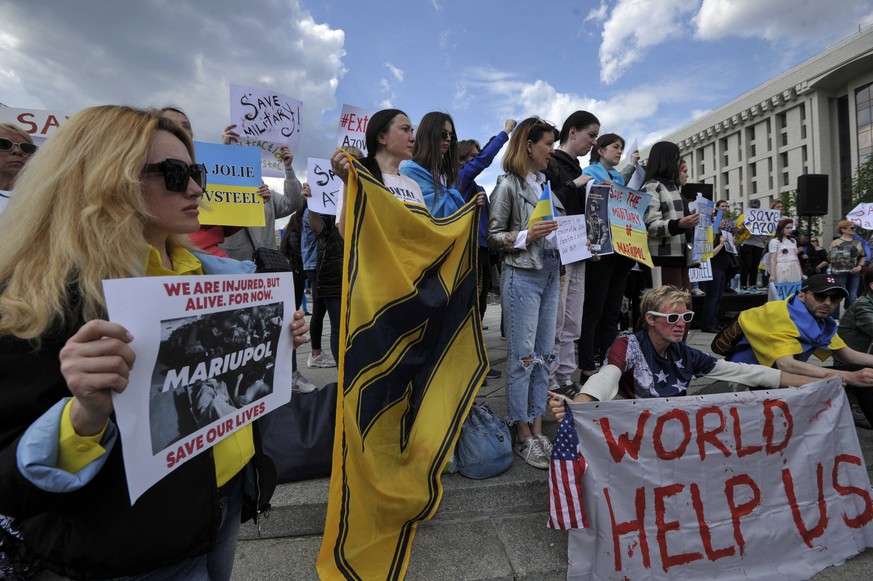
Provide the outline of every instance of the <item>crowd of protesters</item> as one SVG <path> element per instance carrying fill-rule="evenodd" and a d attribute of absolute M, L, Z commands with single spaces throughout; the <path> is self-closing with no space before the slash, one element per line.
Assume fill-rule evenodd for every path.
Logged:
<path fill-rule="evenodd" d="M 299 308 L 306 280 L 312 289 L 312 349 L 308 367 L 334 367 L 341 354 L 339 324 L 342 283 L 344 205 L 340 197 L 336 218 L 306 211 L 310 189 L 294 175 L 292 150 L 281 150 L 286 173 L 283 194 L 262 186 L 266 227 L 199 226 L 197 209 L 205 184 L 204 168 L 195 163 L 190 122 L 182 109 L 144 110 L 109 105 L 84 110 L 67 121 L 39 152 L 29 136 L 15 125 L 0 125 L 0 244 L 0 379 L 0 512 L 16 518 L 3 534 L 26 538 L 28 549 L 58 572 L 75 577 L 107 578 L 132 575 L 229 577 L 245 492 L 240 475 L 255 453 L 252 432 L 244 430 L 179 468 L 132 506 L 128 500 L 110 393 L 124 391 L 134 359 L 127 330 L 108 321 L 100 284 L 103 279 L 139 276 L 246 272 L 255 249 L 276 248 L 275 219 L 291 216 L 281 247 L 293 269 Z M 379 183 L 401 201 L 426 207 L 435 218 L 448 217 L 470 202 L 481 206 L 478 236 L 479 285 L 477 303 L 483 318 L 492 284 L 500 292 L 507 349 L 506 380 L 507 421 L 515 427 L 514 451 L 533 467 L 547 469 L 552 446 L 542 427 L 550 389 L 586 400 L 615 397 L 621 375 L 632 370 L 631 359 L 676 376 L 708 374 L 754 382 L 757 375 L 771 388 L 797 378 L 723 363 L 682 345 L 692 319 L 689 244 L 700 217 L 681 193 L 689 172 L 676 144 L 662 141 L 649 148 L 641 190 L 652 196 L 643 216 L 655 271 L 615 252 L 562 266 L 556 238 L 557 216 L 530 222 L 547 184 L 553 193 L 556 216 L 586 214 L 586 189 L 593 184 L 624 184 L 640 162 L 639 152 L 625 152 L 625 139 L 614 133 L 600 135 L 600 120 L 588 111 L 575 111 L 558 127 L 535 116 L 510 121 L 482 147 L 475 139 L 460 140 L 451 115 L 430 111 L 415 126 L 403 111 L 388 108 L 371 116 L 366 131 L 367 154 L 352 152 Z M 793 220 L 781 220 L 772 239 L 751 235 L 726 215 L 727 201 L 715 205 L 726 217 L 713 228 L 712 282 L 705 286 L 704 331 L 717 332 L 722 294 L 736 272 L 742 288 L 755 287 L 761 265 L 774 283 L 793 282 L 828 270 L 843 288 L 854 340 L 873 344 L 873 310 L 865 297 L 852 309 L 859 288 L 873 295 L 873 282 L 862 272 L 870 256 L 849 222 L 840 222 L 837 237 L 826 249 L 806 231 L 795 241 Z M 489 197 L 476 180 L 503 149 L 502 173 Z M 639 306 L 640 332 L 619 337 L 619 324 L 626 301 Z M 665 396 L 633 373 L 625 397 Z M 700 365 L 685 371 L 667 365 L 673 351 L 693 357 Z M 338 150 L 331 159 L 333 171 L 344 181 L 350 169 L 346 152 Z M 22 465 L 19 450 L 27 445 L 46 459 L 34 468 Z M 302 343 L 307 327 L 299 310 L 292 325 L 296 344 Z M 294 357 L 294 388 L 301 392 L 316 389 L 297 369 Z M 324 315 L 331 321 L 329 353 L 320 345 Z M 222 139 L 229 145 L 240 140 L 231 124 Z M 163 514 L 173 514 L 178 526 L 167 528 Z"/>

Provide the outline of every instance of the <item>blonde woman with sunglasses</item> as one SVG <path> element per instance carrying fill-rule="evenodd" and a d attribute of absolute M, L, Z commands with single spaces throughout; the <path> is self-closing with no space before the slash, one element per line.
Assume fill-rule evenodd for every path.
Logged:
<path fill-rule="evenodd" d="M 125 391 L 135 355 L 129 345 L 132 338 L 124 327 L 108 321 L 101 283 L 106 279 L 162 275 L 228 274 L 250 272 L 253 265 L 197 253 L 186 237 L 198 228 L 199 205 L 205 185 L 205 167 L 194 162 L 193 144 L 186 132 L 156 112 L 117 106 L 87 108 L 67 121 L 26 168 L 16 184 L 16 194 L 0 220 L 0 380 L 0 513 L 16 518 L 29 550 L 57 573 L 74 578 L 230 578 L 243 498 L 241 471 L 256 452 L 251 427 L 244 428 L 179 467 L 130 505 L 117 428 L 114 424 L 112 393 Z M 306 327 L 298 310 L 292 330 L 298 345 Z"/>

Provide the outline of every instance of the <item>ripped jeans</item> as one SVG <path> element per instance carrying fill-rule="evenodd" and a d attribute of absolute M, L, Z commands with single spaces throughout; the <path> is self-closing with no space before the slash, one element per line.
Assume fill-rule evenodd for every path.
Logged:
<path fill-rule="evenodd" d="M 507 377 L 506 390 L 508 413 L 507 421 L 511 423 L 519 421 L 531 422 L 545 412 L 549 379 L 549 368 L 556 357 L 553 353 L 560 286 L 560 261 L 557 250 L 546 250 L 543 255 L 543 268 L 539 270 L 518 268 L 507 265 L 503 265 L 501 292 L 507 342 Z"/>

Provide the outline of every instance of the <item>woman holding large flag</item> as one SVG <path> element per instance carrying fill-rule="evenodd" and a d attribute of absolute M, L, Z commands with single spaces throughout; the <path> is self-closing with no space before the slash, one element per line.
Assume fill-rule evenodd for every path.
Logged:
<path fill-rule="evenodd" d="M 555 357 L 553 353 L 560 280 L 560 258 L 557 250 L 555 213 L 564 214 L 564 207 L 551 195 L 543 172 L 547 167 L 558 132 L 554 126 L 536 117 L 523 120 L 512 135 L 502 164 L 506 174 L 500 177 L 491 197 L 491 212 L 488 230 L 488 241 L 492 249 L 503 253 L 502 290 L 502 304 L 508 341 L 507 384 L 508 421 L 516 424 L 517 433 L 514 449 L 529 465 L 542 469 L 548 468 L 551 443 L 542 433 L 542 415 L 545 411 L 550 366 Z"/>
<path fill-rule="evenodd" d="M 426 205 L 421 189 L 416 181 L 400 173 L 399 166 L 401 162 L 412 158 L 415 143 L 414 128 L 409 118 L 403 111 L 396 109 L 383 109 L 374 114 L 368 122 L 365 138 L 367 153 L 360 163 L 398 199 L 404 202 Z M 331 157 L 331 166 L 334 173 L 346 184 L 350 167 L 349 158 L 344 150 L 338 148 Z M 345 213 L 344 190 L 338 196 L 336 221 L 340 234 L 344 234 Z"/>
<path fill-rule="evenodd" d="M 131 505 L 114 414 L 112 393 L 125 391 L 135 357 L 128 330 L 108 320 L 101 282 L 107 279 L 167 275 L 238 274 L 253 271 L 253 265 L 197 252 L 186 238 L 199 227 L 198 217 L 207 168 L 193 162 L 194 148 L 189 136 L 175 122 L 162 118 L 158 112 L 116 106 L 89 107 L 68 120 L 31 161 L 16 184 L 17 194 L 0 220 L 0 371 L 0 512 L 17 519 L 27 548 L 55 572 L 75 578 L 107 579 L 132 575 L 139 579 L 230 579 L 244 494 L 243 470 L 257 452 L 251 427 L 242 428 L 173 471 Z M 299 310 L 296 314 L 295 344 L 300 345 L 306 329 Z"/>

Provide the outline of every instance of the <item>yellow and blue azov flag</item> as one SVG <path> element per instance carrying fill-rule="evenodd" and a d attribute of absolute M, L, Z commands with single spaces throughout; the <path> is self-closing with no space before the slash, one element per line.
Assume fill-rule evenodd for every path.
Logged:
<path fill-rule="evenodd" d="M 552 220 L 557 213 L 553 202 L 551 189 L 548 180 L 542 194 L 529 220 L 528 229 L 532 228 L 535 222 L 542 220 Z"/>
<path fill-rule="evenodd" d="M 400 202 L 355 161 L 346 187 L 345 248 L 340 338 L 338 414 L 328 512 L 317 570 L 322 579 L 401 579 L 405 573 L 417 524 L 434 516 L 442 495 L 440 476 L 453 450 L 461 428 L 488 367 L 477 307 L 477 278 L 476 274 L 478 207 L 470 202 L 448 218 L 433 218 L 424 206 Z"/>

